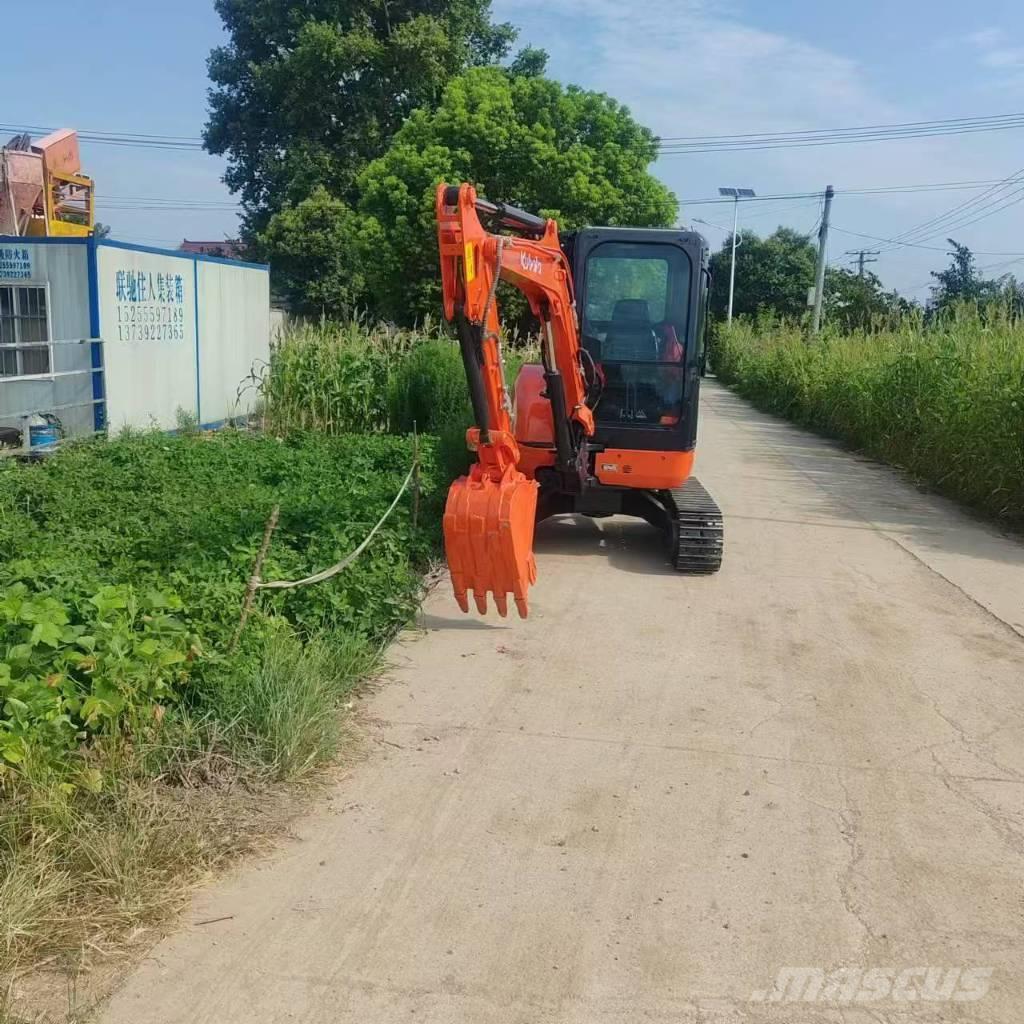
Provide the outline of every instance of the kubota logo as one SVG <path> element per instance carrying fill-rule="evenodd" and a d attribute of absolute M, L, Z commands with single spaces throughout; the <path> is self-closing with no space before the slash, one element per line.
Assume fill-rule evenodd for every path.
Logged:
<path fill-rule="evenodd" d="M 540 260 L 523 251 L 520 257 L 520 265 L 523 270 L 535 274 L 540 274 L 542 270 L 542 265 Z"/>

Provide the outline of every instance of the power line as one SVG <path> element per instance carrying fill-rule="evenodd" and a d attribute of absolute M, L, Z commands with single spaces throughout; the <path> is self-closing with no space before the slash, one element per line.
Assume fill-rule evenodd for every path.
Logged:
<path fill-rule="evenodd" d="M 955 218 L 936 225 L 926 233 L 915 232 L 911 237 L 915 241 L 926 241 L 943 236 L 948 238 L 950 233 L 959 231 L 1006 209 L 1024 199 L 1024 186 L 1014 191 L 992 197 L 990 201 L 983 205 L 968 209 Z M 1021 199 L 1013 199 L 1014 196 L 1021 196 Z M 900 241 L 908 240 L 901 236 Z"/>
<path fill-rule="evenodd" d="M 661 142 L 709 142 L 714 141 L 779 138 L 794 136 L 907 128 L 916 128 L 928 126 L 962 124 L 967 122 L 994 121 L 1024 117 L 1024 112 L 999 115 L 981 115 L 963 118 L 869 125 L 843 129 L 807 129 L 776 132 L 745 133 L 722 135 L 666 137 L 660 137 Z"/>
<path fill-rule="evenodd" d="M 1024 112 L 1009 114 L 845 128 L 753 133 L 735 135 L 664 138 L 658 141 L 661 154 L 734 151 L 843 144 L 965 134 L 977 132 L 1000 131 L 1024 127 Z"/>
<path fill-rule="evenodd" d="M 173 209 L 191 209 L 198 206 L 228 209 L 239 209 L 241 205 L 230 200 L 192 200 L 161 197 L 105 195 L 101 193 L 97 198 L 98 203 L 108 208 L 140 208 L 146 209 L 157 206 Z M 836 189 L 836 195 L 855 196 L 869 196 L 891 194 L 907 194 L 951 190 L 979 188 L 1001 183 L 1007 179 L 989 179 L 945 182 Z M 821 190 L 772 194 L 745 199 L 744 202 L 773 203 L 792 200 L 811 200 L 815 203 L 821 203 Z M 680 206 L 715 205 L 733 202 L 719 197 L 697 197 L 678 200 Z M 785 212 L 781 209 L 760 214 L 751 214 L 752 218 Z M 807 203 L 797 203 L 784 210 L 799 208 Z M 135 204 L 147 204 L 141 207 Z"/>
<path fill-rule="evenodd" d="M 80 141 L 103 145 L 125 146 L 148 149 L 186 151 L 201 151 L 203 147 L 202 139 L 198 137 L 144 134 L 117 132 L 102 132 L 86 130 L 77 130 Z M 0 132 L 8 132 L 16 134 L 40 132 L 47 134 L 57 129 L 52 127 L 18 124 L 0 124 Z"/>
<path fill-rule="evenodd" d="M 178 141 L 200 143 L 201 139 L 194 136 L 179 136 L 164 134 L 153 134 L 85 129 L 80 129 L 78 133 L 100 136 L 169 141 Z M 58 129 L 50 127 L 35 125 L 21 125 L 13 129 L 19 131 L 42 131 L 48 133 Z M 11 130 L 11 126 L 4 124 L 0 124 L 0 130 Z"/>
<path fill-rule="evenodd" d="M 901 241 L 917 241 L 926 240 L 927 231 L 937 232 L 942 225 L 942 230 L 946 230 L 957 215 L 981 206 L 986 200 L 1016 181 L 1024 169 L 1024 167 L 999 181 L 979 195 L 963 201 L 950 209 L 927 220 L 897 235 L 896 238 Z"/>
<path fill-rule="evenodd" d="M 717 145 L 677 144 L 659 149 L 659 156 L 690 155 L 729 152 L 743 152 L 815 147 L 926 138 L 944 137 L 1024 128 L 1024 116 L 1016 121 L 998 124 L 950 129 L 893 133 L 877 133 L 870 135 L 837 136 L 828 138 L 813 138 L 789 141 L 784 140 L 746 143 L 725 143 Z"/>
<path fill-rule="evenodd" d="M 985 188 L 989 186 L 1002 184 L 1006 179 L 986 179 L 935 183 L 881 186 L 862 188 L 836 188 L 836 195 L 853 196 L 868 196 L 890 194 L 910 194 L 937 191 L 952 191 L 964 189 Z M 744 202 L 772 202 L 789 199 L 806 198 L 820 199 L 821 193 L 819 189 L 811 191 L 761 195 L 744 200 Z M 717 197 L 702 197 L 691 199 L 683 199 L 681 203 L 691 205 L 703 205 L 732 203 L 732 199 Z"/>
<path fill-rule="evenodd" d="M 841 137 L 849 138 L 899 136 L 909 133 L 955 133 L 967 130 L 996 130 L 1006 127 L 1019 127 L 1024 121 L 1024 112 L 866 125 L 861 126 L 695 136 L 665 136 L 658 138 L 661 149 L 708 146 L 757 145 L 781 143 L 789 144 L 831 140 Z M 202 147 L 202 137 L 167 134 L 98 129 L 80 129 L 78 135 L 84 139 L 113 144 Z M 49 132 L 56 130 L 51 126 L 24 124 L 0 124 L 0 131 L 29 132 Z"/>
<path fill-rule="evenodd" d="M 833 225 L 832 229 L 841 233 L 878 242 L 894 243 L 899 246 L 941 252 L 948 251 L 945 247 L 934 246 L 917 243 L 899 242 L 893 239 L 845 229 Z M 1024 252 L 1000 252 L 972 250 L 975 255 L 985 255 L 1011 257 L 1024 257 Z"/>
<path fill-rule="evenodd" d="M 743 151 L 845 144 L 955 135 L 1024 128 L 1024 112 L 1005 114 L 836 128 L 720 135 L 665 137 L 659 140 L 659 153 L 666 156 L 731 151 Z M 204 141 L 199 137 L 149 133 L 83 129 L 78 132 L 82 141 L 104 145 L 178 151 L 202 151 Z M 0 131 L 21 132 L 50 132 L 52 128 L 38 125 L 0 124 Z"/>

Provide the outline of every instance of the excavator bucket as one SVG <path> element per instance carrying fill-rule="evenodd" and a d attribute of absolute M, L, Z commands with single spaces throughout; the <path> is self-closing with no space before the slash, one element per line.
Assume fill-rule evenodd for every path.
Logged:
<path fill-rule="evenodd" d="M 536 566 L 533 551 L 533 539 L 539 486 L 510 465 L 497 481 L 477 464 L 471 467 L 470 475 L 456 480 L 449 490 L 443 522 L 446 553 L 456 599 L 463 612 L 469 612 L 469 591 L 473 592 L 476 608 L 482 614 L 487 611 L 487 593 L 492 593 L 500 615 L 507 615 L 510 592 L 522 619 L 528 615 L 528 589 L 536 580 Z"/>

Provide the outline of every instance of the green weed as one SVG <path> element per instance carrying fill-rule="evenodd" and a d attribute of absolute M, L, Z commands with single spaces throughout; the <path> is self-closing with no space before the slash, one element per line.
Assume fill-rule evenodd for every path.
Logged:
<path fill-rule="evenodd" d="M 302 778 L 336 757 L 340 743 L 342 726 L 337 711 L 341 699 L 374 670 L 379 661 L 379 650 L 358 636 L 325 634 L 311 639 L 304 644 L 295 636 L 282 630 L 268 639 L 258 666 L 232 684 L 221 687 L 218 697 L 218 718 L 226 723 L 226 738 L 235 756 L 254 763 L 274 781 Z"/>
<path fill-rule="evenodd" d="M 1024 325 L 995 309 L 980 311 L 964 307 L 927 328 L 919 318 L 908 318 L 896 329 L 847 335 L 828 334 L 809 342 L 799 330 L 779 323 L 736 323 L 718 335 L 714 367 L 721 378 L 761 407 L 827 433 L 867 453 L 904 468 L 932 486 L 1015 527 L 1024 526 Z"/>

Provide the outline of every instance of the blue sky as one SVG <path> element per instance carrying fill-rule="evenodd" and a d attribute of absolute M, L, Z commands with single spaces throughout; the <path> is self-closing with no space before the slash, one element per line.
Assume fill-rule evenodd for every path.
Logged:
<path fill-rule="evenodd" d="M 972 6 L 950 0 L 863 0 L 857 5 L 739 0 L 494 0 L 495 16 L 519 25 L 522 40 L 548 49 L 555 78 L 608 92 L 629 105 L 636 117 L 666 137 L 850 126 L 1009 113 L 1024 110 L 1024 4 L 1003 0 Z M 75 47 L 62 47 L 60 60 L 40 69 L 28 45 L 5 55 L 3 123 L 73 126 L 86 129 L 197 136 L 206 116 L 206 55 L 223 37 L 210 0 L 179 0 L 173 6 L 106 0 L 83 18 L 81 6 L 57 1 L 47 9 L 50 24 L 75 23 Z M 933 139 L 759 152 L 664 157 L 654 169 L 684 200 L 713 196 L 721 184 L 752 186 L 762 193 L 897 185 L 1002 178 L 1024 166 L 1024 130 Z M 83 154 L 103 200 L 101 219 L 112 224 L 116 236 L 156 244 L 176 244 L 184 237 L 222 238 L 234 232 L 231 198 L 220 182 L 223 162 L 204 154 L 86 145 Z M 838 195 L 832 215 L 835 228 L 888 237 L 933 217 L 977 193 L 959 191 L 863 197 Z M 1024 253 L 1024 202 L 960 231 L 958 238 L 980 251 Z M 874 266 L 887 283 L 924 297 L 930 269 L 946 263 L 942 252 L 898 248 Z M 742 215 L 751 229 L 766 232 L 780 222 L 809 231 L 817 217 L 818 203 L 791 201 L 747 206 Z M 3 17 L 10 38 L 28 38 L 38 31 L 38 10 L 21 4 Z M 204 210 L 135 210 L 135 197 L 160 197 L 212 204 Z M 730 214 L 721 206 L 684 205 L 683 216 L 725 224 Z M 835 231 L 829 255 L 839 262 L 845 250 L 872 243 Z M 985 255 L 978 264 L 1024 273 L 1024 261 L 1003 268 L 1008 259 Z M 698 224 L 716 245 L 722 231 Z M 941 235 L 926 244 L 944 246 Z"/>

